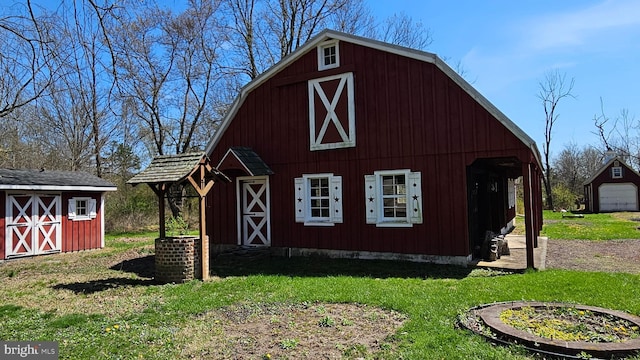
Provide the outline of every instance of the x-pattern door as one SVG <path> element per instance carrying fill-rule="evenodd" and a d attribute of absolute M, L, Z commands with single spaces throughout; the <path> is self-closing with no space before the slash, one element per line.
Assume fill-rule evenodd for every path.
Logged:
<path fill-rule="evenodd" d="M 241 180 L 241 190 L 242 232 L 243 245 L 256 246 L 266 246 L 270 245 L 270 239 L 268 199 L 268 188 L 266 179 Z"/>
<path fill-rule="evenodd" d="M 8 195 L 7 200 L 7 232 L 6 241 L 7 257 L 27 256 L 60 251 L 61 247 L 60 218 L 60 197 L 55 195 Z"/>

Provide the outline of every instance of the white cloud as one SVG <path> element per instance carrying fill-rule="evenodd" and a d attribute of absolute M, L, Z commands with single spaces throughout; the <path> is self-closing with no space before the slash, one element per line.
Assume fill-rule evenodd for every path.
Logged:
<path fill-rule="evenodd" d="M 622 35 L 626 32 L 640 29 L 640 1 L 634 0 L 607 0 L 590 7 L 571 12 L 549 14 L 532 19 L 525 23 L 526 29 L 526 37 L 524 46 L 530 47 L 534 50 L 541 50 L 562 47 L 571 47 L 589 45 L 594 41 L 614 41 L 616 36 Z"/>

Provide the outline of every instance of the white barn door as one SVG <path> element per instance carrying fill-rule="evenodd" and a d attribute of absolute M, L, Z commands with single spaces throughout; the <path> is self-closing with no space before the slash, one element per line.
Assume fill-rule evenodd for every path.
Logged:
<path fill-rule="evenodd" d="M 270 227 L 269 194 L 268 177 L 255 177 L 253 178 L 240 178 L 238 181 L 239 197 L 240 231 L 241 245 L 250 246 L 269 246 L 271 242 L 270 235 Z"/>
<path fill-rule="evenodd" d="M 59 195 L 38 195 L 23 194 L 19 195 L 7 195 L 6 252 L 6 258 L 36 255 L 61 251 L 61 201 Z"/>

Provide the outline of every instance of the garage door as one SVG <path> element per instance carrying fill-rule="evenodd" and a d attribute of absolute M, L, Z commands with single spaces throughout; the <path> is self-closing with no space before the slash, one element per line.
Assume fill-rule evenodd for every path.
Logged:
<path fill-rule="evenodd" d="M 638 211 L 638 206 L 637 187 L 633 184 L 625 183 L 623 184 L 602 184 L 599 188 L 599 197 L 600 211 Z"/>

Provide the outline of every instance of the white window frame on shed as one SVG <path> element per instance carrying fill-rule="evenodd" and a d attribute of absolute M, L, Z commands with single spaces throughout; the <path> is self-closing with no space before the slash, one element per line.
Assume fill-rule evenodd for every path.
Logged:
<path fill-rule="evenodd" d="M 415 224 L 423 224 L 422 208 L 421 177 L 421 172 L 412 172 L 408 169 L 401 170 L 391 170 L 375 171 L 373 175 L 365 175 L 365 195 L 366 223 L 371 224 L 375 224 L 379 227 L 411 227 Z M 385 207 L 388 212 L 395 211 L 401 204 L 405 204 L 405 216 L 391 216 L 385 215 Z M 404 177 L 404 184 L 396 184 L 395 181 L 397 176 Z M 384 179 L 391 180 L 391 183 L 384 184 Z"/>
<path fill-rule="evenodd" d="M 305 226 L 333 226 L 337 223 L 343 223 L 342 196 L 342 176 L 336 176 L 332 173 L 324 173 L 320 174 L 306 174 L 300 177 L 294 179 L 295 191 L 295 218 L 297 223 L 304 223 Z M 326 193 L 321 191 L 323 186 L 318 186 L 326 181 Z M 329 212 L 324 212 L 325 208 Z"/>
<path fill-rule="evenodd" d="M 317 47 L 318 65 L 318 70 L 320 71 L 340 67 L 339 44 L 339 40 L 329 40 L 324 42 L 323 42 Z"/>
<path fill-rule="evenodd" d="M 97 218 L 97 213 L 96 209 L 97 201 L 90 197 L 71 197 L 68 202 L 68 219 L 75 221 L 91 220 Z M 85 209 L 80 213 L 79 209 Z"/>
<path fill-rule="evenodd" d="M 623 171 L 621 166 L 615 166 L 611 168 L 611 173 L 612 179 L 618 179 L 623 177 Z"/>
<path fill-rule="evenodd" d="M 354 83 L 353 72 L 347 73 L 309 80 L 308 85 L 309 107 L 310 143 L 310 151 L 352 147 L 356 146 Z M 316 133 L 315 95 L 317 93 L 327 112 L 320 128 Z M 346 91 L 347 100 L 347 117 L 346 122 L 341 122 L 335 110 L 344 91 Z M 335 126 L 340 136 L 340 142 L 330 143 L 323 143 L 326 132 L 330 125 Z M 329 100 L 323 89 L 321 83 L 335 80 L 340 80 L 334 96 Z M 347 125 L 346 130 L 343 124 Z"/>

